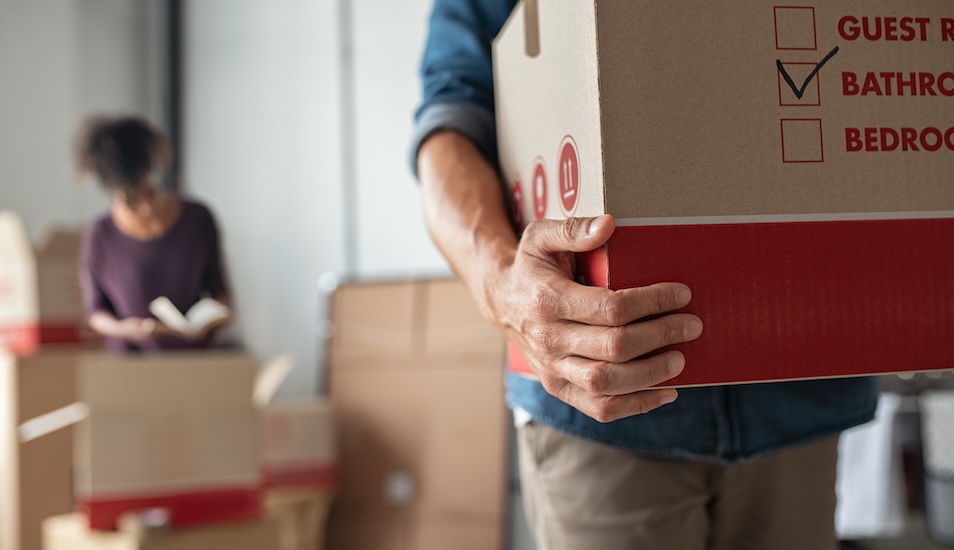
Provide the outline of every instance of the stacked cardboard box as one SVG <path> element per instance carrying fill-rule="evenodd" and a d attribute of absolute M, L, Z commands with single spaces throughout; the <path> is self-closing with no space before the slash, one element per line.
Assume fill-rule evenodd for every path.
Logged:
<path fill-rule="evenodd" d="M 328 516 L 335 494 L 329 490 L 311 489 L 272 488 L 265 491 L 264 498 L 264 508 L 266 516 L 274 521 L 278 526 L 279 550 L 324 550 L 326 546 Z"/>
<path fill-rule="evenodd" d="M 296 399 L 270 403 L 264 410 L 264 424 L 265 444 L 263 464 L 263 480 L 265 488 L 264 513 L 278 522 L 282 550 L 317 550 L 325 547 L 327 518 L 337 487 L 337 445 L 332 404 L 326 399 Z"/>
<path fill-rule="evenodd" d="M 41 550 L 41 521 L 49 516 L 67 513 L 73 510 L 73 462 L 72 457 L 74 434 L 72 428 L 64 429 L 22 444 L 17 437 L 17 427 L 24 421 L 71 404 L 76 400 L 75 368 L 80 352 L 66 349 L 55 351 L 45 349 L 26 357 L 15 357 L 7 353 L 0 353 L 0 550 Z"/>
<path fill-rule="evenodd" d="M 89 529 L 86 519 L 80 514 L 68 514 L 49 518 L 43 522 L 43 550 L 208 550 L 217 549 L 240 550 L 278 550 L 277 526 L 271 521 L 261 521 L 225 524 L 190 528 L 185 530 L 144 536 L 140 534 L 122 531 L 95 531 Z"/>
<path fill-rule="evenodd" d="M 169 353 L 150 357 L 124 357 L 77 349 L 51 350 L 51 345 L 34 354 L 18 357 L 3 353 L 0 361 L 0 550 L 40 550 L 41 520 L 72 511 L 77 504 L 84 512 L 68 521 L 83 521 L 85 529 L 54 529 L 57 541 L 83 541 L 91 548 L 127 548 L 118 544 L 143 544 L 143 548 L 194 548 L 185 542 L 217 540 L 219 526 L 257 522 L 261 514 L 262 464 L 261 410 L 252 401 L 257 362 L 240 352 Z M 126 512 L 152 508 L 164 509 L 177 536 L 148 542 L 106 535 Z M 268 547 L 278 550 L 277 533 Z M 74 418 L 73 411 L 79 405 L 85 413 Z"/>
<path fill-rule="evenodd" d="M 53 230 L 39 249 L 35 251 L 19 218 L 13 211 L 0 211 L 0 345 L 18 354 L 28 354 L 41 344 L 96 342 L 100 340 L 87 326 L 83 309 L 79 278 L 79 261 L 82 236 L 80 231 L 60 228 Z"/>
<path fill-rule="evenodd" d="M 287 400 L 271 403 L 264 409 L 264 426 L 265 440 L 263 464 L 263 475 L 265 486 L 270 488 L 311 489 L 333 492 L 336 484 L 337 456 L 337 445 L 334 421 L 333 408 L 329 400 L 316 398 Z"/>
<path fill-rule="evenodd" d="M 39 344 L 39 317 L 36 284 L 36 264 L 30 242 L 20 218 L 13 211 L 0 211 L 0 345 L 16 353 L 27 353 L 35 349 Z"/>
<path fill-rule="evenodd" d="M 506 481 L 506 429 L 509 416 L 503 400 L 504 343 L 497 331 L 482 318 L 465 287 L 455 280 L 416 280 L 342 285 L 334 294 L 332 306 L 333 335 L 329 346 L 330 396 L 335 405 L 341 439 L 339 491 L 333 506 L 329 526 L 329 548 L 370 548 L 410 550 L 502 548 Z"/>
<path fill-rule="evenodd" d="M 39 336 L 41 344 L 89 342 L 98 340 L 85 321 L 79 274 L 79 267 L 82 233 L 77 230 L 58 228 L 49 233 L 46 239 L 36 252 L 37 272 L 37 284 L 40 332 Z"/>
<path fill-rule="evenodd" d="M 698 4 L 641 0 L 557 2 L 521 1 L 494 44 L 497 129 L 502 171 L 512 189 L 515 214 L 520 226 L 535 219 L 614 214 L 618 227 L 606 246 L 580 258 L 580 270 L 590 283 L 618 289 L 668 281 L 685 282 L 694 292 L 688 311 L 700 315 L 707 329 L 699 340 L 679 346 L 688 359 L 685 371 L 669 383 L 679 386 L 762 381 L 954 368 L 954 261 L 954 71 L 954 13 L 950 0 L 892 0 L 765 3 L 759 0 Z M 515 353 L 512 366 L 529 373 Z"/>
<path fill-rule="evenodd" d="M 90 528 L 106 530 L 115 528 L 118 517 L 126 511 L 157 507 L 169 509 L 171 525 L 178 528 L 225 521 L 241 521 L 258 519 L 261 511 L 261 439 L 260 412 L 252 402 L 257 363 L 249 356 L 239 352 L 169 353 L 154 356 L 122 357 L 107 355 L 85 356 L 79 361 L 77 375 L 77 396 L 88 408 L 88 417 L 77 425 L 75 498 L 88 517 Z"/>

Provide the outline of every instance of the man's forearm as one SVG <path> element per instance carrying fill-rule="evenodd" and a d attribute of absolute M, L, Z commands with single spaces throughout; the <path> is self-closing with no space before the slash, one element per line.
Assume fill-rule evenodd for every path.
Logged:
<path fill-rule="evenodd" d="M 446 131 L 431 136 L 421 147 L 418 162 L 425 221 L 432 238 L 453 268 L 475 294 L 482 308 L 490 307 L 485 282 L 513 262 L 517 244 L 517 240 L 507 213 L 505 199 L 496 172 L 470 140 L 456 132 Z"/>

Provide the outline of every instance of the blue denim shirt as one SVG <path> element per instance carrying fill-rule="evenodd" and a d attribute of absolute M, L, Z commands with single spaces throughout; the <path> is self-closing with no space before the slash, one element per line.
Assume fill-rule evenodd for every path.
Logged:
<path fill-rule="evenodd" d="M 534 420 L 565 432 L 613 446 L 655 456 L 691 458 L 724 463 L 737 462 L 784 447 L 833 434 L 873 418 L 877 400 L 877 381 L 873 378 L 852 378 L 683 389 L 676 401 L 649 413 L 604 424 L 597 422 L 547 393 L 538 382 L 518 375 L 507 374 L 508 404 L 528 411 Z M 416 174 L 416 153 L 424 139 L 437 130 L 450 129 L 469 137 L 494 164 L 497 158 L 495 128 L 491 44 L 515 5 L 515 0 L 435 0 L 422 64 L 423 102 L 416 114 L 416 127 L 411 150 L 411 165 Z"/>

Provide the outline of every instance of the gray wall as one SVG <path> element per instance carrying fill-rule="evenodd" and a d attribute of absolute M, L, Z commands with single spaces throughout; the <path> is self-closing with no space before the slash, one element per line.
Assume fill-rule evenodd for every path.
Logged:
<path fill-rule="evenodd" d="M 16 210 L 23 216 L 31 237 L 39 242 L 53 226 L 79 226 L 107 205 L 105 197 L 92 185 L 76 186 L 70 153 L 71 140 L 80 118 L 87 113 L 101 110 L 139 113 L 159 122 L 161 98 L 156 92 L 157 71 L 161 64 L 156 51 L 156 36 L 153 31 L 158 1 L 98 0 L 69 1 L 55 0 L 0 0 L 0 208 Z"/>
<path fill-rule="evenodd" d="M 329 0 L 194 0 L 186 3 L 185 178 L 187 191 L 211 205 L 222 226 L 238 316 L 233 328 L 254 353 L 265 358 L 291 351 L 299 364 L 279 394 L 301 395 L 320 391 L 322 381 L 320 323 L 325 305 L 316 285 L 323 272 L 368 278 L 449 272 L 425 233 L 418 205 L 418 192 L 407 167 L 406 152 L 418 90 L 416 73 L 430 1 L 355 0 L 348 3 Z"/>

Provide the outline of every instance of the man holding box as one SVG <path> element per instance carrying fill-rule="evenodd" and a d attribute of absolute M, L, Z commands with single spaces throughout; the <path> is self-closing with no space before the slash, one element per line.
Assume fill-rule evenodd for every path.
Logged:
<path fill-rule="evenodd" d="M 651 388 L 681 373 L 686 359 L 679 351 L 659 349 L 698 338 L 703 330 L 701 319 L 678 311 L 691 301 L 691 290 L 676 281 L 617 291 L 575 283 L 574 254 L 602 247 L 616 228 L 612 216 L 532 221 L 519 238 L 513 230 L 497 168 L 491 44 L 516 3 L 512 0 L 435 0 L 422 68 L 424 99 L 418 113 L 411 162 L 421 182 L 425 218 L 433 239 L 474 296 L 482 311 L 523 354 L 537 379 L 507 373 L 508 399 L 519 429 L 521 479 L 528 518 L 540 548 L 765 549 L 835 548 L 834 488 L 838 432 L 873 418 L 877 389 L 874 379 L 840 379 L 675 390 Z"/>

